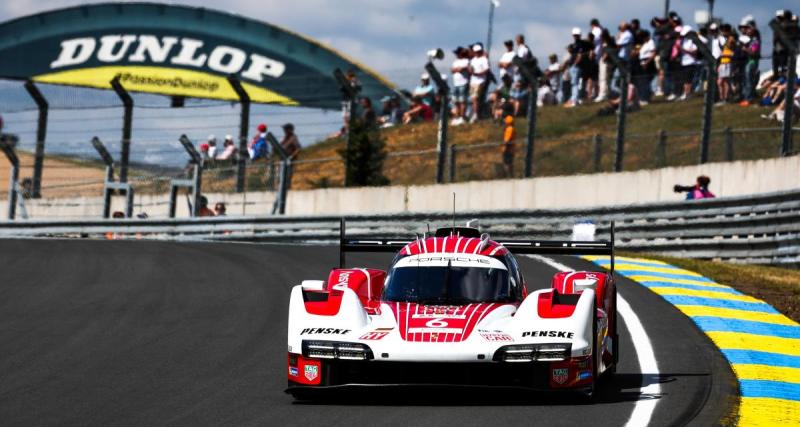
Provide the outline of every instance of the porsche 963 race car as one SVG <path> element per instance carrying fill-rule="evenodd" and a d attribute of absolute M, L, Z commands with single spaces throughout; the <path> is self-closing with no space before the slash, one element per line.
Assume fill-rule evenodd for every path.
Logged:
<path fill-rule="evenodd" d="M 419 237 L 409 242 L 384 239 L 359 240 L 346 238 L 342 220 L 340 246 L 340 266 L 331 271 L 327 280 L 306 280 L 291 290 L 288 325 L 287 392 L 301 398 L 313 396 L 314 390 L 366 386 L 425 385 L 505 387 L 539 390 L 571 390 L 591 396 L 600 375 L 614 372 L 619 356 L 615 286 L 612 273 L 592 271 L 560 272 L 552 276 L 552 287 L 529 292 L 514 254 L 609 254 L 613 272 L 613 224 L 611 242 L 533 241 L 495 241 L 471 227 L 440 228 L 434 235 Z M 344 266 L 347 252 L 397 252 L 388 271 Z"/>

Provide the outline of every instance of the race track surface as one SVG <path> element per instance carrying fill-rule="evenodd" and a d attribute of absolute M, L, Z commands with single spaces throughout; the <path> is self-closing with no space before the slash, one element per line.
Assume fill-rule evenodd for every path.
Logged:
<path fill-rule="evenodd" d="M 587 405 L 570 396 L 550 396 L 480 390 L 372 391 L 367 395 L 350 393 L 328 403 L 297 403 L 282 391 L 286 388 L 286 316 L 290 288 L 303 279 L 323 279 L 338 260 L 336 247 L 190 243 L 57 240 L 0 240 L 0 421 L 4 425 L 59 424 L 307 425 L 623 425 L 640 399 L 658 399 L 652 425 L 713 425 L 735 405 L 736 382 L 726 362 L 692 322 L 655 294 L 623 278 L 619 282 L 619 291 L 638 314 L 654 347 L 660 373 L 640 372 L 634 348 L 622 322 L 622 356 L 617 374 L 602 386 L 596 402 Z M 520 263 L 530 288 L 549 287 L 552 267 L 520 256 Z M 391 255 L 348 255 L 348 264 L 387 268 Z M 639 391 L 642 382 L 661 382 L 660 396 L 642 396 Z M 597 269 L 586 261 L 562 257 L 557 260 L 570 266 Z"/>

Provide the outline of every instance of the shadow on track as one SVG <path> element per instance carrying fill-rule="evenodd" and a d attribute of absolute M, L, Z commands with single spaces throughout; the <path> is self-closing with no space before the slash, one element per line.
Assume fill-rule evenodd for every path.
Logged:
<path fill-rule="evenodd" d="M 706 374 L 642 374 L 620 373 L 608 378 L 603 378 L 595 395 L 591 399 L 578 393 L 570 392 L 541 392 L 510 388 L 486 388 L 471 386 L 392 386 L 388 387 L 372 386 L 341 388 L 330 390 L 309 390 L 308 393 L 298 394 L 298 399 L 292 402 L 296 405 L 393 406 L 401 405 L 406 406 L 538 406 L 543 405 L 550 406 L 584 404 L 603 404 L 655 399 L 661 399 L 661 395 L 642 394 L 638 389 L 654 383 L 664 384 L 679 381 L 683 377 L 709 376 Z"/>

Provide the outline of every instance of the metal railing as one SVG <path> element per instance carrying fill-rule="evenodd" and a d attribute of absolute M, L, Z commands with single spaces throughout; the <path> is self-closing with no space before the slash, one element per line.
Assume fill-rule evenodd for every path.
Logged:
<path fill-rule="evenodd" d="M 598 238 L 609 238 L 611 221 L 616 223 L 617 247 L 625 250 L 658 253 L 690 258 L 713 259 L 745 263 L 800 265 L 800 190 L 749 196 L 583 209 L 490 211 L 458 213 L 454 219 L 460 223 L 474 219 L 479 220 L 481 230 L 500 238 L 569 239 L 575 223 L 588 220 L 596 223 Z M 339 216 L 289 217 L 261 216 L 257 217 L 222 217 L 152 220 L 129 219 L 121 220 L 48 221 L 0 222 L 0 238 L 45 238 L 52 237 L 197 240 L 306 243 L 311 242 L 336 242 L 339 236 Z M 451 224 L 453 217 L 451 212 L 401 214 L 348 216 L 348 232 L 361 237 L 380 236 L 408 238 L 438 226 Z"/>

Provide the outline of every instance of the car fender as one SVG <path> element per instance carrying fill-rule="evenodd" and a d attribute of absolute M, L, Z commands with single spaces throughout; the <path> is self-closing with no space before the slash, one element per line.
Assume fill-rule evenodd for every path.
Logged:
<path fill-rule="evenodd" d="M 334 334 L 316 333 L 313 338 L 335 340 L 344 338 L 349 334 L 353 334 L 362 329 L 370 321 L 364 308 L 355 292 L 348 288 L 342 289 L 342 299 L 338 312 L 333 315 L 315 315 L 307 312 L 304 302 L 302 285 L 296 285 L 292 290 L 290 298 L 288 326 L 288 342 L 289 352 L 300 353 L 302 339 L 305 338 L 303 331 L 310 328 L 320 329 L 325 328 L 344 330 L 349 330 L 346 334 L 338 333 Z"/>
<path fill-rule="evenodd" d="M 581 293 L 571 315 L 563 317 L 545 317 L 539 314 L 539 300 L 541 295 L 556 291 L 549 289 L 543 289 L 529 294 L 519 307 L 513 318 L 509 328 L 516 337 L 520 337 L 522 342 L 543 342 L 549 340 L 545 339 L 532 340 L 521 336 L 524 332 L 532 330 L 549 330 L 573 332 L 572 343 L 572 354 L 574 358 L 591 354 L 592 332 L 592 324 L 595 320 L 593 309 L 595 294 L 592 289 L 587 289 Z"/>

